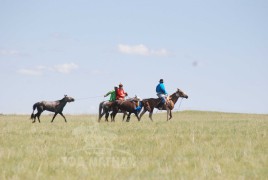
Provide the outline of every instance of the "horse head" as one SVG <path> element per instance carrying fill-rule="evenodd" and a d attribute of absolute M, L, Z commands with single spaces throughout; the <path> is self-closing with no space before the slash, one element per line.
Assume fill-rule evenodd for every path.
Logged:
<path fill-rule="evenodd" d="M 69 96 L 65 95 L 64 96 L 63 100 L 66 102 L 74 102 L 75 100 L 75 99 Z"/>
<path fill-rule="evenodd" d="M 183 92 L 183 91 L 178 88 L 177 87 L 176 96 L 179 97 L 180 97 L 188 99 L 188 95 Z"/>

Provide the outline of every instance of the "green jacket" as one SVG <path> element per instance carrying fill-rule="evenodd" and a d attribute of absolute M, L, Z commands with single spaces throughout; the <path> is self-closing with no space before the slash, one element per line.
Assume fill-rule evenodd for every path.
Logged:
<path fill-rule="evenodd" d="M 111 90 L 113 91 L 109 91 L 105 96 L 105 97 L 109 95 L 110 95 L 110 97 L 109 101 L 112 102 L 110 101 L 115 101 L 116 99 L 116 94 L 115 90 Z"/>

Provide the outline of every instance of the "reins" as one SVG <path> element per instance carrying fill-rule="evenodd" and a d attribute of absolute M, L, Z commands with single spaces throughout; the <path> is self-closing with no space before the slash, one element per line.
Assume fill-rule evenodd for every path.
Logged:
<path fill-rule="evenodd" d="M 179 104 L 178 110 L 179 112 L 180 108 L 183 98 L 181 98 L 181 100 Z"/>

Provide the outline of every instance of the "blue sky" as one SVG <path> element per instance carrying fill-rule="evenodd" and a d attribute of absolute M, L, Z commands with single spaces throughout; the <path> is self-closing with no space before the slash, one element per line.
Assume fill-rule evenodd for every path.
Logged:
<path fill-rule="evenodd" d="M 0 107 L 0 113 L 31 113 L 33 104 L 38 101 L 61 99 L 65 93 L 77 99 L 77 101 L 66 106 L 64 113 L 97 113 L 98 103 L 106 99 L 103 95 L 121 82 L 130 96 L 138 95 L 143 98 L 156 97 L 155 88 L 160 78 L 164 78 L 167 91 L 171 94 L 179 88 L 189 95 L 189 99 L 183 100 L 181 106 L 176 105 L 175 110 L 202 110 L 247 113 L 268 113 L 268 70 L 268 0 L 191 0 L 187 1 L 175 0 L 160 1 L 156 0 L 143 0 L 127 1 L 119 0 L 107 1 L 75 0 L 0 0 L 0 76 L 1 80 Z"/>

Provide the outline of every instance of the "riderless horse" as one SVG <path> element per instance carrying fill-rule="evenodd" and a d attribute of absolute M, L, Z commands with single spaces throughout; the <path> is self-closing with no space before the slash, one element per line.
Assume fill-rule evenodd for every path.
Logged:
<path fill-rule="evenodd" d="M 38 102 L 33 105 L 33 111 L 31 115 L 31 119 L 33 119 L 33 123 L 35 123 L 36 117 L 37 117 L 40 124 L 40 117 L 42 112 L 46 110 L 48 111 L 55 112 L 55 113 L 51 121 L 52 123 L 57 114 L 60 114 L 64 119 L 66 123 L 67 121 L 65 117 L 62 112 L 64 108 L 68 101 L 69 102 L 73 102 L 74 100 L 75 99 L 66 95 L 64 95 L 64 96 L 61 100 L 53 101 L 44 101 Z M 37 109 L 37 113 L 35 115 L 34 113 L 35 109 Z"/>
<path fill-rule="evenodd" d="M 179 97 L 188 99 L 188 95 L 185 94 L 182 90 L 178 89 L 177 90 L 177 91 L 171 95 L 167 97 L 166 101 L 167 102 L 163 105 L 162 110 L 167 110 L 167 120 L 170 120 L 172 117 L 172 113 L 171 111 L 173 110 L 174 106 L 179 98 Z M 147 100 L 149 104 L 150 110 L 147 108 L 143 108 L 143 110 L 140 115 L 140 119 L 146 111 L 149 111 L 149 116 L 152 121 L 153 121 L 152 116 L 154 108 L 160 109 L 160 107 L 158 107 L 158 105 L 161 101 L 161 98 L 148 98 L 150 99 L 145 99 L 143 100 Z"/>

